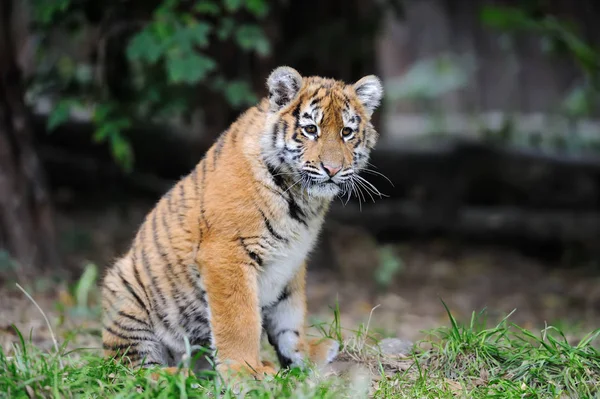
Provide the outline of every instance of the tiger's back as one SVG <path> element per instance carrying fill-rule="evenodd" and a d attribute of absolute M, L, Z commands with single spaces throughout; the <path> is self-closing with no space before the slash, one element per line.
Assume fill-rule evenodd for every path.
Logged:
<path fill-rule="evenodd" d="M 270 97 L 247 111 L 223 133 L 192 172 L 177 183 L 156 205 L 143 222 L 128 253 L 107 271 L 103 286 L 103 343 L 107 356 L 126 353 L 134 365 L 175 365 L 185 351 L 185 337 L 192 344 L 217 350 L 217 363 L 227 368 L 243 368 L 244 361 L 256 372 L 271 372 L 270 367 L 259 361 L 260 338 L 264 328 L 283 365 L 301 365 L 311 353 L 330 360 L 337 348 L 332 342 L 322 354 L 305 340 L 303 325 L 307 313 L 304 294 L 305 260 L 314 245 L 336 187 L 344 187 L 343 173 L 360 164 L 374 145 L 377 136 L 369 122 L 371 105 L 360 101 L 359 87 L 323 78 L 302 78 L 289 68 L 278 68 L 269 79 Z M 356 131 L 356 143 L 353 148 L 345 135 L 340 143 L 348 147 L 338 151 L 335 136 L 325 136 L 325 129 L 338 129 L 338 125 L 348 125 L 351 119 Z M 336 161 L 345 166 L 325 180 L 317 176 L 318 160 L 328 174 Z M 323 132 L 317 147 L 318 136 L 307 133 L 306 122 Z M 304 168 L 298 173 L 293 166 L 301 162 Z M 378 80 L 366 83 L 378 85 Z"/>

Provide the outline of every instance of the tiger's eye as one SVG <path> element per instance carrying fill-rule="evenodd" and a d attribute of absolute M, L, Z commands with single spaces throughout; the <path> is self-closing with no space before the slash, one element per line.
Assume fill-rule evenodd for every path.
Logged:
<path fill-rule="evenodd" d="M 341 132 L 342 136 L 342 137 L 346 138 L 350 136 L 354 133 L 354 130 L 352 128 L 348 127 L 344 127 Z"/>
<path fill-rule="evenodd" d="M 314 125 L 308 125 L 304 127 L 304 131 L 309 134 L 316 134 L 317 132 L 317 127 Z"/>

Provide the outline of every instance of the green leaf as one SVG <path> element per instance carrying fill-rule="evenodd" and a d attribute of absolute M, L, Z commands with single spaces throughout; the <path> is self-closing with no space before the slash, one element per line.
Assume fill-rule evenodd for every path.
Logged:
<path fill-rule="evenodd" d="M 56 64 L 58 73 L 61 78 L 65 81 L 70 81 L 75 74 L 76 68 L 75 62 L 71 57 L 65 56 L 61 56 Z"/>
<path fill-rule="evenodd" d="M 235 23 L 233 19 L 228 17 L 223 17 L 225 18 L 221 18 L 221 22 L 219 27 L 217 31 L 217 37 L 221 40 L 223 41 L 229 38 L 235 28 Z"/>
<path fill-rule="evenodd" d="M 253 92 L 251 87 L 249 83 L 245 81 L 232 81 L 225 85 L 224 93 L 227 100 L 232 106 L 236 108 L 240 108 L 244 106 L 250 105 L 254 103 L 258 100 L 256 96 Z"/>
<path fill-rule="evenodd" d="M 221 10 L 220 9 L 218 5 L 218 4 L 213 1 L 207 0 L 203 0 L 205 1 L 199 1 L 194 5 L 193 10 L 201 14 L 205 14 L 214 16 L 219 15 Z"/>
<path fill-rule="evenodd" d="M 577 86 L 569 93 L 567 97 L 563 102 L 563 107 L 568 114 L 573 117 L 584 117 L 589 115 L 592 111 L 592 109 L 589 92 L 585 87 L 581 86 Z"/>
<path fill-rule="evenodd" d="M 225 7 L 228 11 L 232 12 L 236 11 L 242 6 L 243 0 L 224 0 Z"/>
<path fill-rule="evenodd" d="M 498 6 L 484 6 L 481 12 L 480 18 L 484 24 L 494 28 L 511 29 L 521 29 L 527 27 L 532 27 L 535 23 L 524 11 L 518 8 Z"/>
<path fill-rule="evenodd" d="M 241 26 L 237 29 L 235 38 L 238 45 L 243 49 L 249 51 L 256 51 L 260 55 L 264 56 L 270 54 L 270 44 L 263 31 L 258 25 L 251 25 L 247 24 Z"/>
<path fill-rule="evenodd" d="M 119 134 L 111 135 L 111 148 L 113 157 L 123 168 L 127 172 L 131 171 L 133 164 L 133 151 L 129 142 L 123 136 Z"/>
<path fill-rule="evenodd" d="M 126 51 L 128 59 L 132 61 L 137 60 L 147 61 L 148 63 L 152 64 L 156 63 L 163 53 L 163 47 L 156 39 L 153 33 L 146 29 L 144 29 L 133 37 L 129 43 Z"/>
<path fill-rule="evenodd" d="M 89 308 L 89 303 L 90 295 L 93 291 L 99 274 L 98 269 L 95 264 L 91 263 L 85 267 L 84 272 L 77 282 L 75 289 L 75 294 L 76 302 L 77 306 L 84 308 Z"/>
<path fill-rule="evenodd" d="M 194 84 L 204 79 L 210 72 L 216 68 L 216 62 L 207 56 L 201 56 L 194 53 L 187 53 L 171 56 L 167 60 L 167 69 L 169 82 L 174 83 L 183 83 Z"/>
<path fill-rule="evenodd" d="M 94 133 L 92 137 L 93 141 L 97 143 L 100 143 L 104 141 L 111 135 L 112 131 L 112 129 L 110 125 L 105 125 L 98 127 L 98 128 Z"/>
<path fill-rule="evenodd" d="M 108 115 L 112 112 L 114 111 L 115 107 L 113 104 L 109 103 L 102 103 L 104 104 L 99 104 L 95 107 L 94 112 L 93 119 L 96 124 L 99 124 L 103 122 L 108 119 Z"/>
<path fill-rule="evenodd" d="M 263 0 L 246 0 L 246 9 L 254 15 L 259 18 L 264 18 L 267 14 L 269 9 L 267 1 Z"/>
<path fill-rule="evenodd" d="M 206 47 L 209 43 L 209 36 L 212 30 L 212 26 L 205 22 L 198 22 L 193 24 L 187 28 L 187 33 L 190 40 L 197 45 L 201 47 Z"/>
<path fill-rule="evenodd" d="M 70 99 L 64 99 L 59 101 L 49 116 L 47 123 L 47 129 L 49 132 L 54 130 L 57 127 L 68 120 L 70 115 L 70 111 L 73 104 L 73 101 Z"/>
<path fill-rule="evenodd" d="M 375 271 L 375 279 L 380 286 L 388 287 L 394 277 L 403 267 L 402 261 L 394 252 L 391 246 L 382 246 L 379 250 L 380 263 Z"/>
<path fill-rule="evenodd" d="M 34 19 L 38 22 L 47 25 L 51 23 L 56 17 L 58 15 L 65 12 L 71 4 L 71 0 L 55 0 L 51 1 L 41 0 L 35 0 L 33 3 L 33 11 Z"/>

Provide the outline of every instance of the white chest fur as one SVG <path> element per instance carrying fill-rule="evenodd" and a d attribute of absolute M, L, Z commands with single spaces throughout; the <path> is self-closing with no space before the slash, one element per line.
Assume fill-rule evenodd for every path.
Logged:
<path fill-rule="evenodd" d="M 305 260 L 308 254 L 312 249 L 318 235 L 321 223 L 315 223 L 315 225 L 300 228 L 289 242 L 276 250 L 269 258 L 263 267 L 258 279 L 259 289 L 259 298 L 260 306 L 265 306 L 274 303 L 287 284 L 289 283 Z"/>

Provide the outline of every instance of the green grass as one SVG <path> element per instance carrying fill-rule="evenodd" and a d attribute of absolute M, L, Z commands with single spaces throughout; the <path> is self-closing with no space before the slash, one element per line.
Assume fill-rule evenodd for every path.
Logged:
<path fill-rule="evenodd" d="M 466 324 L 461 324 L 448 312 L 449 326 L 429 332 L 427 338 L 415 345 L 414 353 L 408 358 L 392 358 L 379 353 L 375 340 L 369 334 L 369 324 L 351 332 L 343 330 L 339 321 L 339 308 L 335 307 L 333 323 L 318 327 L 322 334 L 345 341 L 340 359 L 350 362 L 368 373 L 346 373 L 336 377 L 325 377 L 313 371 L 294 370 L 282 372 L 269 381 L 246 381 L 238 394 L 220 384 L 220 377 L 210 372 L 194 377 L 162 374 L 156 383 L 148 375 L 160 369 L 132 370 L 126 367 L 126 362 L 109 361 L 90 351 L 66 352 L 64 345 L 51 353 L 40 351 L 18 332 L 21 341 L 10 348 L 0 348 L 0 397 L 21 398 L 68 397 L 103 398 L 198 398 L 203 397 L 298 398 L 352 398 L 369 396 L 385 398 L 600 398 L 600 355 L 595 343 L 600 331 L 594 331 L 572 346 L 559 328 L 547 327 L 537 334 L 509 323 L 507 318 L 495 326 L 487 327 L 485 312 L 474 314 Z"/>

